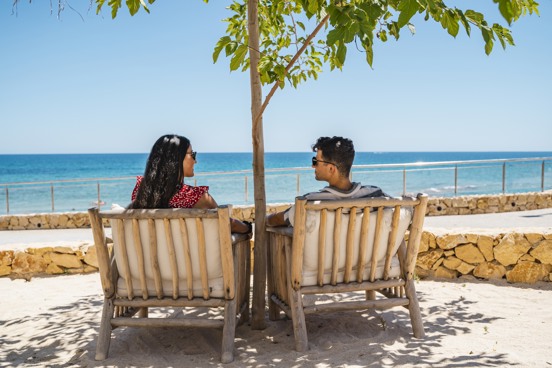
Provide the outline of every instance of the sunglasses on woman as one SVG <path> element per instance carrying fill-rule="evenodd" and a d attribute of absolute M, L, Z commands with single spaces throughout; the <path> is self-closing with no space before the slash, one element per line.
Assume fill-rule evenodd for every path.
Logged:
<path fill-rule="evenodd" d="M 185 153 L 191 155 L 194 160 L 196 160 L 197 151 L 196 153 L 196 151 L 193 151 Z"/>

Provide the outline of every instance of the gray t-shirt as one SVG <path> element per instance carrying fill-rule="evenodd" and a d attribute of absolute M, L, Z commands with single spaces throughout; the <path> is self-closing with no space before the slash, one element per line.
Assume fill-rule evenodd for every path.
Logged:
<path fill-rule="evenodd" d="M 308 200 L 329 200 L 350 199 L 359 198 L 382 197 L 390 197 L 380 187 L 370 185 L 364 186 L 355 182 L 349 191 L 343 191 L 335 187 L 327 186 L 319 191 L 305 194 L 304 196 Z M 293 204 L 284 214 L 284 219 L 289 225 L 293 226 L 295 213 Z"/>

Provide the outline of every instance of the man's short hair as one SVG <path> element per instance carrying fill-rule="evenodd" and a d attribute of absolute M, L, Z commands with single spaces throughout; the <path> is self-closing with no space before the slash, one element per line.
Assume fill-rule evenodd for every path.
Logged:
<path fill-rule="evenodd" d="M 324 159 L 335 164 L 342 176 L 348 177 L 354 160 L 355 154 L 354 146 L 352 140 L 346 138 L 333 136 L 335 137 L 320 137 L 315 144 L 311 145 L 314 153 L 318 150 L 322 150 L 322 154 Z"/>

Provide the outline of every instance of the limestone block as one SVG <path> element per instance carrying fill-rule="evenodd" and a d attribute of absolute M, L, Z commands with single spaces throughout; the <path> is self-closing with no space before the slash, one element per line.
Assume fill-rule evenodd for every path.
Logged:
<path fill-rule="evenodd" d="M 478 235 L 476 234 L 466 233 L 468 234 L 464 234 L 468 243 L 471 243 L 476 244 L 478 240 Z"/>
<path fill-rule="evenodd" d="M 506 273 L 506 268 L 502 265 L 497 263 L 491 262 L 484 262 L 477 265 L 473 271 L 473 275 L 480 278 L 487 279 L 502 279 Z"/>
<path fill-rule="evenodd" d="M 456 257 L 468 263 L 474 264 L 478 264 L 484 262 L 485 258 L 481 252 L 480 252 L 479 248 L 472 244 L 464 244 L 466 245 L 461 245 L 455 248 Z"/>
<path fill-rule="evenodd" d="M 10 250 L 6 250 L 4 251 L 0 251 L 0 266 L 9 266 L 11 265 L 14 258 L 14 251 Z"/>
<path fill-rule="evenodd" d="M 449 269 L 443 266 L 441 266 L 433 273 L 434 277 L 439 278 L 443 278 L 452 279 L 457 278 L 457 271 L 453 270 L 449 270 Z"/>
<path fill-rule="evenodd" d="M 61 274 L 65 273 L 64 269 L 53 263 L 50 263 L 46 269 L 45 273 L 53 275 L 57 274 Z"/>
<path fill-rule="evenodd" d="M 490 196 L 489 198 L 488 196 L 488 205 L 491 206 L 498 207 L 499 203 L 498 197 L 494 196 Z"/>
<path fill-rule="evenodd" d="M 455 254 L 454 250 L 446 250 L 445 252 L 444 250 L 444 255 L 445 257 L 449 257 Z"/>
<path fill-rule="evenodd" d="M 57 246 L 55 247 L 54 247 L 53 251 L 58 253 L 69 254 L 74 254 L 75 252 L 75 250 L 69 247 Z"/>
<path fill-rule="evenodd" d="M 53 251 L 53 248 L 51 247 L 43 247 L 41 248 L 27 248 L 26 251 L 27 253 L 32 254 L 39 256 L 43 256 L 45 254 Z"/>
<path fill-rule="evenodd" d="M 472 210 L 468 208 L 458 208 L 458 215 L 468 215 L 472 214 Z"/>
<path fill-rule="evenodd" d="M 518 282 L 527 283 L 533 283 L 544 280 L 549 274 L 552 269 L 552 266 L 548 265 L 540 264 L 532 262 L 521 262 L 516 265 L 512 270 L 506 273 L 506 278 L 508 282 L 514 283 Z"/>
<path fill-rule="evenodd" d="M 19 219 L 19 226 L 23 227 L 25 228 L 29 226 L 29 222 L 30 222 L 28 217 L 22 216 Z"/>
<path fill-rule="evenodd" d="M 45 271 L 47 264 L 42 257 L 22 252 L 17 252 L 14 259 L 12 263 L 12 273 L 20 274 L 37 273 L 41 273 Z"/>
<path fill-rule="evenodd" d="M 423 253 L 418 255 L 417 262 L 416 261 L 417 266 L 421 268 L 426 270 L 430 270 L 437 260 L 442 257 L 444 251 L 440 249 L 436 249 L 431 251 Z"/>
<path fill-rule="evenodd" d="M 461 265 L 462 261 L 459 259 L 453 256 L 444 259 L 443 264 L 445 267 L 451 270 L 455 270 Z"/>
<path fill-rule="evenodd" d="M 530 244 L 534 244 L 541 241 L 543 239 L 543 235 L 538 233 L 525 233 L 524 235 Z"/>
<path fill-rule="evenodd" d="M 439 247 L 440 248 L 446 250 L 454 248 L 458 245 L 460 244 L 464 244 L 469 243 L 463 234 L 447 234 L 445 235 L 436 237 L 436 242 Z"/>
<path fill-rule="evenodd" d="M 8 265 L 4 265 L 0 264 L 0 276 L 4 276 L 9 275 L 12 271 L 12 267 Z"/>
<path fill-rule="evenodd" d="M 419 277 L 420 279 L 424 279 L 430 277 L 431 275 L 431 271 L 427 270 L 424 269 L 417 266 L 416 265 L 415 272 L 415 277 Z"/>
<path fill-rule="evenodd" d="M 94 267 L 90 265 L 84 265 L 83 270 L 84 274 L 85 273 L 97 272 L 98 270 L 98 268 L 96 267 Z"/>
<path fill-rule="evenodd" d="M 67 224 L 69 220 L 68 216 L 64 214 L 63 214 L 59 216 L 59 228 L 66 228 Z"/>
<path fill-rule="evenodd" d="M 52 252 L 49 254 L 51 258 L 52 262 L 59 266 L 66 268 L 82 268 L 82 264 L 81 262 L 76 255 L 72 254 L 68 254 Z"/>
<path fill-rule="evenodd" d="M 548 264 L 552 265 L 552 240 L 543 240 L 532 250 L 530 252 L 531 256 L 532 256 L 539 260 L 541 263 Z"/>
<path fill-rule="evenodd" d="M 78 268 L 68 268 L 64 271 L 68 274 L 79 274 L 84 272 L 84 267 L 82 266 Z"/>
<path fill-rule="evenodd" d="M 10 219 L 9 224 L 9 228 L 11 228 L 19 226 L 19 218 L 12 216 Z"/>
<path fill-rule="evenodd" d="M 89 247 L 84 256 L 83 261 L 88 265 L 89 265 L 93 266 L 97 268 L 99 267 L 98 262 L 96 248 L 95 246 L 90 246 L 92 247 Z"/>
<path fill-rule="evenodd" d="M 510 233 L 503 237 L 499 244 L 494 248 L 494 255 L 495 259 L 499 261 L 502 265 L 506 266 L 516 264 L 520 257 L 524 255 L 531 247 L 527 239 L 520 234 L 514 233 Z"/>
<path fill-rule="evenodd" d="M 444 259 L 444 258 L 440 257 L 442 258 L 440 258 L 432 265 L 431 269 L 434 270 L 435 270 L 443 263 Z"/>
<path fill-rule="evenodd" d="M 477 266 L 464 262 L 462 262 L 458 268 L 456 270 L 462 274 L 462 275 L 466 275 L 471 273 L 474 269 Z"/>
<path fill-rule="evenodd" d="M 546 233 L 548 234 L 543 234 L 544 239 L 548 240 L 552 240 L 552 233 Z"/>
<path fill-rule="evenodd" d="M 424 252 L 429 250 L 430 249 L 435 249 L 436 247 L 436 242 L 435 235 L 432 233 L 425 231 L 422 232 L 420 247 L 419 252 Z"/>
<path fill-rule="evenodd" d="M 464 197 L 455 197 L 451 199 L 452 207 L 459 208 L 467 208 L 468 206 L 468 200 Z"/>
<path fill-rule="evenodd" d="M 537 260 L 534 257 L 529 254 L 525 254 L 519 258 L 518 262 L 523 262 L 525 261 L 534 262 Z"/>
<path fill-rule="evenodd" d="M 494 256 L 493 249 L 494 241 L 493 237 L 485 235 L 480 235 L 478 238 L 477 243 L 476 243 L 479 249 L 487 261 L 491 261 L 494 260 Z"/>
<path fill-rule="evenodd" d="M 488 208 L 489 207 L 489 203 L 484 199 L 481 199 L 477 200 L 477 208 L 479 209 L 483 209 L 483 210 Z"/>

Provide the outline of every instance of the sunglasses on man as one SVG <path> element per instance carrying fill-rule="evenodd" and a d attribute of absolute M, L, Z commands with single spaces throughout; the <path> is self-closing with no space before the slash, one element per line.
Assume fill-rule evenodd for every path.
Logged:
<path fill-rule="evenodd" d="M 331 164 L 337 167 L 338 165 L 332 162 L 327 161 L 319 160 L 315 157 L 312 157 L 312 166 L 317 166 L 318 162 Z"/>

